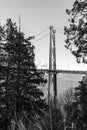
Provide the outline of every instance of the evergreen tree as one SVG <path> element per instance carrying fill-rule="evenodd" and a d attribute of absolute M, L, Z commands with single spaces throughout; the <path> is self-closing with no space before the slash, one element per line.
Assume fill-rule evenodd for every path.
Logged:
<path fill-rule="evenodd" d="M 44 73 L 42 72 L 37 71 L 34 61 L 35 60 L 34 47 L 35 46 L 31 45 L 30 40 L 32 37 L 30 37 L 27 39 L 24 38 L 24 33 L 19 31 L 15 23 L 12 22 L 11 19 L 8 19 L 6 25 L 2 27 L 1 25 L 0 30 L 0 67 L 1 65 L 0 77 L 0 121 L 2 125 L 3 123 L 7 124 L 6 128 L 12 120 L 18 121 L 24 117 L 28 118 L 30 121 L 35 122 L 39 116 L 42 111 L 40 110 L 44 110 L 46 108 L 46 104 L 44 98 L 41 98 L 44 96 L 43 92 L 37 87 L 42 83 L 46 83 L 46 79 L 44 79 Z"/>
<path fill-rule="evenodd" d="M 66 119 L 65 126 L 67 126 L 72 127 L 72 123 L 74 124 L 74 128 L 77 130 L 82 130 L 80 129 L 85 130 L 87 129 L 87 118 L 86 120 L 87 114 L 87 76 L 86 76 L 82 79 L 83 80 L 79 82 L 79 86 L 75 88 L 74 92 L 74 96 L 72 100 L 71 101 L 66 103 L 65 105 L 64 103 L 65 118 Z"/>
<path fill-rule="evenodd" d="M 76 129 L 81 130 L 79 129 L 86 130 L 87 128 L 87 117 L 86 119 L 87 115 L 87 80 L 84 81 L 84 77 L 80 83 L 79 81 L 79 86 L 75 88 L 74 97 L 74 102 L 72 102 L 71 107 L 71 118 L 74 123 L 76 127 Z M 87 76 L 86 77 L 87 79 Z"/>

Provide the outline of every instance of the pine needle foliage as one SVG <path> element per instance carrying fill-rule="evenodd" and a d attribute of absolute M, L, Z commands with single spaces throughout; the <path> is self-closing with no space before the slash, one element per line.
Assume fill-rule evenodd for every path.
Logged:
<path fill-rule="evenodd" d="M 30 40 L 32 37 L 25 39 L 25 36 L 23 32 L 20 32 L 15 22 L 14 24 L 11 19 L 8 19 L 5 25 L 4 26 L 0 26 L 0 121 L 1 125 L 6 124 L 7 124 L 6 128 L 11 122 L 11 120 L 15 120 L 16 121 L 20 118 L 24 118 L 24 115 L 31 121 L 35 123 L 37 119 L 41 114 L 41 113 L 44 114 L 40 111 L 43 110 L 43 112 L 46 108 L 46 105 L 43 92 L 41 90 L 38 86 L 40 86 L 43 82 L 43 84 L 46 83 L 46 79 L 44 79 L 44 73 L 37 70 L 35 63 L 35 57 L 34 50 L 34 46 L 32 45 L 31 44 Z"/>

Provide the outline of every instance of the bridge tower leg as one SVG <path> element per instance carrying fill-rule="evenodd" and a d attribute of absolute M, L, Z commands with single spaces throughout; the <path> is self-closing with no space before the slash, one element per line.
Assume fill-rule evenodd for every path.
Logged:
<path fill-rule="evenodd" d="M 54 30 L 53 26 L 50 26 L 50 39 L 49 54 L 49 75 L 48 90 L 48 104 L 50 107 L 50 101 L 51 97 L 49 96 L 51 95 L 50 92 L 53 85 L 54 100 L 54 104 L 56 108 L 57 106 L 56 107 L 57 103 L 56 105 L 57 99 L 57 81 L 56 66 L 56 49 L 55 40 L 55 36 L 56 30 Z"/>
<path fill-rule="evenodd" d="M 56 32 L 53 27 L 54 26 L 50 26 L 50 39 L 49 54 L 49 77 L 48 81 L 49 79 L 48 84 L 48 100 L 49 110 L 50 120 L 50 124 L 51 130 L 52 130 L 52 124 L 51 109 L 51 92 L 50 92 L 52 87 L 53 87 L 54 101 L 53 103 L 55 104 L 53 104 L 55 109 L 57 108 L 57 81 L 56 66 L 56 52 L 55 37 L 55 32 Z"/>
<path fill-rule="evenodd" d="M 55 73 L 53 73 L 53 82 L 54 96 L 54 107 L 57 108 L 57 80 L 56 67 L 56 49 L 55 40 L 55 36 L 56 30 L 53 30 L 53 71 L 54 69 Z"/>
<path fill-rule="evenodd" d="M 50 40 L 49 53 L 49 75 L 48 79 L 49 77 L 48 82 L 48 101 L 49 111 L 50 125 L 50 130 L 52 130 L 52 120 L 51 107 L 51 99 L 50 90 L 52 86 L 52 72 L 51 74 L 52 66 L 52 34 L 53 26 L 50 26 Z"/>

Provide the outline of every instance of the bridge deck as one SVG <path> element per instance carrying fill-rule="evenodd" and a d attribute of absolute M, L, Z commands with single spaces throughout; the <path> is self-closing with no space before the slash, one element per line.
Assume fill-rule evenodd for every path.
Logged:
<path fill-rule="evenodd" d="M 38 71 L 43 71 L 49 73 L 61 73 L 74 74 L 87 74 L 87 71 L 81 71 L 69 70 L 54 70 L 42 69 L 38 69 Z"/>

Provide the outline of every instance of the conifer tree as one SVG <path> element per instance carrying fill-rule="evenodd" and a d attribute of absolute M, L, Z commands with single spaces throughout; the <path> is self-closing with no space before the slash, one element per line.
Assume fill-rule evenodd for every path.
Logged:
<path fill-rule="evenodd" d="M 87 128 L 87 117 L 86 119 L 87 115 L 87 80 L 86 78 L 85 82 L 83 78 L 82 80 L 79 85 L 79 86 L 75 88 L 75 94 L 74 92 L 75 99 L 73 103 L 72 104 L 72 119 L 74 122 L 77 129 L 81 129 L 86 130 Z M 87 76 L 86 77 L 87 79 Z"/>
<path fill-rule="evenodd" d="M 35 60 L 34 47 L 31 43 L 30 40 L 32 37 L 30 37 L 27 39 L 24 38 L 24 33 L 19 31 L 15 22 L 14 24 L 11 19 L 8 19 L 5 25 L 4 26 L 0 26 L 0 121 L 2 125 L 5 124 L 7 124 L 6 129 L 9 124 L 10 124 L 12 120 L 18 121 L 24 117 L 25 117 L 34 123 L 42 112 L 46 108 L 46 104 L 44 98 L 41 97 L 45 97 L 44 96 L 43 92 L 37 87 L 42 83 L 46 83 L 46 79 L 44 79 L 44 73 L 42 72 L 37 71 L 34 60 Z"/>

